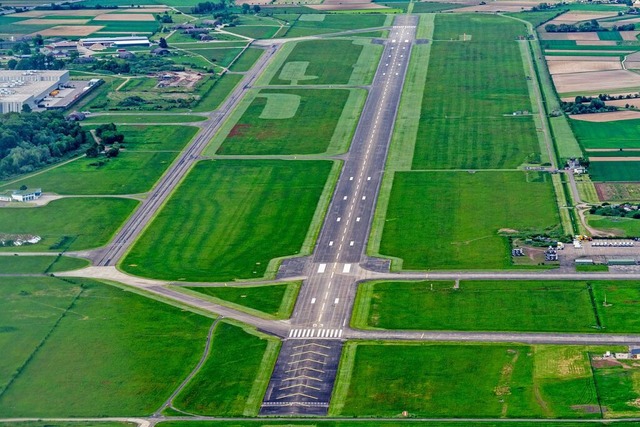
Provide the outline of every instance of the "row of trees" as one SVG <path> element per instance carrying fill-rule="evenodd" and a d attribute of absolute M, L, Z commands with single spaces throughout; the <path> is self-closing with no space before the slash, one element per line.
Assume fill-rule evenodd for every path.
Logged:
<path fill-rule="evenodd" d="M 98 157 L 102 152 L 108 158 L 117 157 L 120 151 L 121 146 L 124 142 L 124 135 L 117 131 L 116 124 L 111 123 L 98 126 L 95 130 L 95 134 L 102 141 L 98 144 L 91 144 L 89 148 L 86 151 L 87 157 L 93 158 Z"/>
<path fill-rule="evenodd" d="M 578 32 L 596 32 L 619 31 L 631 31 L 635 30 L 635 24 L 615 25 L 610 28 L 601 27 L 597 20 L 593 19 L 593 20 L 579 24 L 548 24 L 544 27 L 546 32 L 553 33 Z"/>
<path fill-rule="evenodd" d="M 26 173 L 53 162 L 69 153 L 79 149 L 87 140 L 85 132 L 77 122 L 67 121 L 61 112 L 46 111 L 41 113 L 11 113 L 0 115 L 0 177 L 5 177 L 17 174 Z"/>
<path fill-rule="evenodd" d="M 578 102 L 561 102 L 561 107 L 565 113 L 572 114 L 580 114 L 597 113 L 617 111 L 619 107 L 613 106 L 607 106 L 604 101 L 598 98 L 592 98 L 588 103 Z M 577 96 L 576 101 L 579 100 Z"/>
<path fill-rule="evenodd" d="M 605 216 L 624 217 L 628 217 L 636 219 L 640 219 L 640 213 L 638 205 L 627 204 L 615 205 L 611 205 L 608 203 L 604 203 L 599 206 L 592 206 L 589 211 L 591 214 Z"/>

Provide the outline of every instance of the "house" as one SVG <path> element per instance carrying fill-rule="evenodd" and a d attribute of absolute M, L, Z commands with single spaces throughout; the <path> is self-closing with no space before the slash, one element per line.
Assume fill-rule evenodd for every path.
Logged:
<path fill-rule="evenodd" d="M 11 195 L 12 200 L 21 202 L 32 201 L 40 198 L 42 194 L 42 190 L 39 188 L 31 190 L 14 190 Z"/>
<path fill-rule="evenodd" d="M 117 56 L 121 59 L 130 60 L 135 58 L 135 54 L 132 52 L 125 51 L 121 52 L 118 52 Z"/>
<path fill-rule="evenodd" d="M 151 50 L 151 54 L 155 56 L 165 56 L 170 54 L 170 50 L 165 48 L 159 48 L 159 47 Z"/>

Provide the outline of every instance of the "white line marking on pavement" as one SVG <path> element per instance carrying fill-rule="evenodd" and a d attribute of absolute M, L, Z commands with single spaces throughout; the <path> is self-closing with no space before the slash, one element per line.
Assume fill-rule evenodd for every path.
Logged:
<path fill-rule="evenodd" d="M 311 304 L 315 304 L 316 300 L 316 298 L 312 298 L 311 300 Z"/>
<path fill-rule="evenodd" d="M 317 272 L 320 273 L 324 273 L 326 268 L 326 264 L 323 263 L 319 265 L 318 270 Z"/>
<path fill-rule="evenodd" d="M 351 264 L 345 264 L 343 267 L 343 273 L 349 273 L 351 268 Z"/>

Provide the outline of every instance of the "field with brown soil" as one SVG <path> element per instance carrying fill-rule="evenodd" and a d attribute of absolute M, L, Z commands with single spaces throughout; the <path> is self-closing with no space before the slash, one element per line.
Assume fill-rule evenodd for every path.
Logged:
<path fill-rule="evenodd" d="M 616 46 L 618 41 L 610 40 L 590 41 L 582 40 L 577 40 L 576 43 L 577 46 Z"/>
<path fill-rule="evenodd" d="M 603 61 L 605 62 L 614 60 L 612 57 L 600 56 L 591 56 L 585 55 L 583 56 L 545 56 L 545 60 L 548 62 L 557 61 L 585 61 L 594 62 Z"/>
<path fill-rule="evenodd" d="M 623 40 L 628 41 L 637 41 L 637 35 L 640 34 L 640 31 L 621 31 L 619 32 Z M 640 22 L 640 18 L 638 18 L 638 22 Z"/>
<path fill-rule="evenodd" d="M 570 115 L 571 120 L 572 119 L 591 122 L 606 122 L 622 120 L 640 119 L 640 111 L 618 111 L 616 112 L 600 113 L 588 114 Z"/>
<path fill-rule="evenodd" d="M 101 26 L 85 25 L 83 26 L 61 26 L 57 26 L 47 29 L 36 32 L 44 36 L 87 36 L 105 27 Z M 36 33 L 32 34 L 35 35 Z"/>
<path fill-rule="evenodd" d="M 625 61 L 625 67 L 626 69 L 635 70 L 640 69 L 640 61 Z"/>
<path fill-rule="evenodd" d="M 569 12 L 561 15 L 553 20 L 549 21 L 550 24 L 573 24 L 578 22 L 587 21 L 594 19 L 599 19 L 609 17 L 617 16 L 617 12 L 613 11 L 608 12 Z M 624 7 L 621 7 L 621 10 L 624 10 Z"/>
<path fill-rule="evenodd" d="M 585 94 L 603 91 L 609 92 L 613 90 L 637 87 L 640 88 L 640 75 L 626 70 L 615 70 L 613 71 L 602 71 L 575 73 L 554 75 L 553 79 L 557 92 L 561 93 L 574 92 L 581 92 Z"/>
<path fill-rule="evenodd" d="M 617 161 L 615 162 L 626 161 L 640 161 L 640 156 L 638 157 L 590 157 L 589 160 L 595 162 L 595 161 L 602 162 L 610 162 Z"/>
<path fill-rule="evenodd" d="M 57 11 L 47 10 L 34 10 L 13 14 L 10 16 L 17 18 L 39 18 L 51 16 L 68 16 L 72 17 L 77 16 L 95 16 L 100 15 L 105 13 L 105 10 L 87 9 L 82 9 L 78 10 L 61 10 Z"/>
<path fill-rule="evenodd" d="M 20 25 L 49 25 L 53 26 L 62 25 L 82 25 L 88 23 L 90 19 L 46 19 L 35 18 L 26 20 L 20 22 Z"/>
<path fill-rule="evenodd" d="M 328 11 L 333 10 L 341 10 L 374 9 L 384 9 L 388 7 L 380 4 L 374 3 L 363 3 L 359 0 L 356 2 L 348 3 L 348 0 L 343 0 L 335 3 L 330 3 L 329 1 L 325 1 L 323 4 L 318 4 L 310 5 L 306 6 L 316 10 L 324 10 Z"/>
<path fill-rule="evenodd" d="M 629 99 L 625 99 L 615 100 L 606 101 L 606 105 L 621 107 L 626 107 L 627 104 L 637 106 L 635 107 L 640 107 L 640 98 L 633 98 Z"/>
<path fill-rule="evenodd" d="M 99 15 L 94 18 L 94 21 L 155 21 L 155 17 L 151 14 L 138 13 L 136 14 L 125 14 L 121 13 L 115 14 L 110 14 L 105 14 Z"/>
<path fill-rule="evenodd" d="M 170 9 L 166 7 L 142 7 L 140 8 L 134 8 L 124 9 L 123 12 L 128 13 L 162 13 Z"/>
<path fill-rule="evenodd" d="M 540 39 L 545 40 L 557 40 L 594 41 L 598 41 L 600 40 L 596 32 L 586 32 L 564 33 L 549 33 L 545 31 L 540 31 L 539 33 Z"/>
<path fill-rule="evenodd" d="M 594 183 L 598 197 L 600 201 L 617 201 L 640 200 L 640 184 L 636 183 Z"/>
<path fill-rule="evenodd" d="M 618 70 L 623 69 L 620 60 L 610 60 L 608 61 L 552 61 L 548 62 L 548 68 L 551 75 L 560 74 L 577 73 L 611 70 Z"/>

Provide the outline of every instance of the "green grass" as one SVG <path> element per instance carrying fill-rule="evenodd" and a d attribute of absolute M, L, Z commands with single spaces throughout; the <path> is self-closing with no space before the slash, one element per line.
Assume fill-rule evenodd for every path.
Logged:
<path fill-rule="evenodd" d="M 198 130 L 196 126 L 178 126 L 150 125 L 141 124 L 137 125 L 122 125 L 117 127 L 118 131 L 125 135 L 125 142 L 126 150 L 131 151 L 138 151 L 142 150 L 147 151 L 181 151 L 185 146 L 195 135 Z M 143 120 L 142 123 L 148 123 L 150 120 Z"/>
<path fill-rule="evenodd" d="M 621 35 L 618 31 L 602 31 L 597 33 L 599 40 L 618 41 L 622 41 L 623 39 Z"/>
<path fill-rule="evenodd" d="M 255 39 L 268 39 L 274 37 L 276 33 L 280 30 L 280 27 L 276 25 L 241 25 L 230 28 L 226 30 L 235 34 L 241 35 Z"/>
<path fill-rule="evenodd" d="M 7 417 L 37 416 L 41 417 L 126 416 L 149 414 L 162 403 L 194 367 L 204 347 L 206 332 L 211 320 L 123 290 L 86 279 L 64 279 L 44 278 L 3 278 L 0 288 L 0 314 L 4 330 L 0 337 L 3 354 L 0 371 L 2 389 L 0 396 L 0 416 Z"/>
<path fill-rule="evenodd" d="M 514 17 L 520 19 L 524 20 L 532 24 L 534 28 L 550 20 L 559 15 L 561 11 L 555 10 L 550 11 L 526 11 L 514 13 L 505 13 L 505 15 Z"/>
<path fill-rule="evenodd" d="M 348 84 L 354 67 L 364 47 L 349 40 L 312 40 L 297 43 L 283 65 L 272 80 L 270 84 L 302 84 L 306 85 L 329 84 Z M 292 72 L 291 68 L 299 64 L 302 67 L 295 67 L 297 72 Z M 340 55 L 335 54 L 340 51 Z"/>
<path fill-rule="evenodd" d="M 299 253 L 307 233 L 319 199 L 332 166 L 331 162 L 266 161 L 204 161 L 197 164 L 138 241 L 122 264 L 123 269 L 134 274 L 175 280 L 182 279 L 193 281 L 224 281 L 239 278 L 262 277 L 271 259 Z M 277 235 L 277 244 L 273 243 Z"/>
<path fill-rule="evenodd" d="M 225 141 L 218 151 L 218 154 L 238 154 L 261 155 L 288 154 L 309 154 L 326 152 L 350 93 L 348 90 L 317 90 L 297 89 L 281 90 L 262 90 L 230 132 Z M 284 117 L 264 117 L 268 112 L 289 112 Z M 293 106 L 291 112 L 286 108 Z"/>
<path fill-rule="evenodd" d="M 197 122 L 206 120 L 207 118 L 203 116 L 189 115 L 165 115 L 143 114 L 107 114 L 103 115 L 94 115 L 89 117 L 83 121 L 83 125 L 88 124 L 95 124 L 112 123 L 120 124 L 155 123 L 182 123 Z"/>
<path fill-rule="evenodd" d="M 506 228 L 522 231 L 557 227 L 559 220 L 550 178 L 546 174 L 514 172 L 479 172 L 472 174 L 465 172 L 396 172 L 395 176 L 381 242 L 380 253 L 404 259 L 402 269 L 490 269 L 511 267 L 510 246 L 508 240 L 498 234 L 499 229 Z"/>
<path fill-rule="evenodd" d="M 640 119 L 629 120 L 605 122 L 600 123 L 577 120 L 570 120 L 570 124 L 581 146 L 586 149 L 597 148 L 640 148 L 637 136 L 640 132 Z M 636 102 L 639 100 L 633 99 L 628 102 Z"/>
<path fill-rule="evenodd" d="M 331 414 L 337 416 L 356 416 L 397 417 L 404 410 L 412 416 L 456 418 L 461 417 L 535 418 L 561 416 L 595 418 L 601 413 L 583 414 L 579 406 L 586 404 L 597 405 L 595 390 L 585 354 L 587 349 L 579 346 L 574 352 L 570 347 L 509 345 L 437 344 L 347 343 L 342 356 L 340 371 L 332 402 L 344 402 L 344 406 L 333 404 Z M 545 370 L 539 369 L 546 364 L 551 365 Z"/>
<path fill-rule="evenodd" d="M 20 247 L 20 251 L 45 251 L 64 239 L 64 247 L 56 247 L 50 250 L 78 250 L 102 246 L 107 243 L 112 236 L 137 205 L 137 201 L 129 199 L 111 198 L 68 198 L 53 201 L 45 206 L 30 208 L 14 208 L 0 209 L 0 228 L 4 233 L 13 234 L 34 234 L 42 237 L 42 241 L 38 244 Z M 10 246 L 10 250 L 17 249 Z"/>
<path fill-rule="evenodd" d="M 242 75 L 228 74 L 224 74 L 223 76 L 207 86 L 203 89 L 202 97 L 198 103 L 193 109 L 194 112 L 208 112 L 216 109 L 220 106 L 233 90 L 243 77 Z"/>
<path fill-rule="evenodd" d="M 523 33 L 522 24 L 507 18 L 491 15 L 443 15 L 436 15 L 435 31 L 422 105 L 422 109 L 413 162 L 413 169 L 480 168 L 513 168 L 525 162 L 529 156 L 540 153 L 532 116 L 511 116 L 511 112 L 531 109 L 520 49 L 514 38 Z M 457 40 L 464 34 L 471 35 L 471 41 L 461 42 Z"/>
<path fill-rule="evenodd" d="M 194 54 L 202 56 L 218 65 L 223 67 L 227 67 L 243 49 L 239 47 L 231 48 L 224 47 L 222 48 L 209 47 L 211 48 L 205 48 L 204 49 L 202 45 L 198 48 L 192 48 L 187 50 Z"/>
<path fill-rule="evenodd" d="M 606 407 L 607 411 L 607 417 L 633 417 L 637 416 L 640 409 L 635 403 L 640 396 L 638 388 L 638 381 L 640 378 L 640 373 L 637 363 L 631 360 L 624 360 L 615 365 L 596 367 L 594 370 L 598 392 L 602 405 Z"/>
<path fill-rule="evenodd" d="M 161 24 L 156 21 L 102 21 L 92 20 L 85 25 L 98 25 L 104 27 L 99 31 L 104 32 L 111 32 L 115 33 L 124 32 L 131 34 L 146 33 L 152 33 L 158 30 Z"/>
<path fill-rule="evenodd" d="M 432 330 L 574 332 L 634 333 L 640 331 L 640 322 L 634 320 L 632 314 L 640 293 L 637 282 L 621 281 L 460 281 L 460 289 L 453 289 L 453 282 L 435 281 L 414 282 L 370 282 L 359 287 L 352 325 L 362 328 Z M 580 271 L 608 271 L 607 265 L 597 265 Z M 589 290 L 590 285 L 593 293 L 593 306 Z M 604 306 L 605 296 L 608 305 Z"/>
<path fill-rule="evenodd" d="M 283 319 L 290 317 L 300 286 L 300 282 L 290 282 L 281 284 L 269 285 L 241 286 L 207 287 L 188 287 L 190 290 L 225 301 L 238 306 L 245 307 L 268 314 L 276 318 Z"/>
<path fill-rule="evenodd" d="M 55 272 L 80 269 L 89 265 L 89 261 L 79 258 L 48 256 L 0 256 L 0 271 L 4 274 L 31 274 Z"/>
<path fill-rule="evenodd" d="M 244 72 L 250 70 L 264 52 L 262 49 L 248 48 L 243 53 L 232 65 L 230 68 L 231 71 L 238 72 Z"/>
<path fill-rule="evenodd" d="M 354 15 L 350 14 L 326 14 L 323 20 L 305 20 L 299 19 L 291 23 L 291 27 L 285 37 L 297 37 L 324 34 L 349 30 L 371 28 L 383 26 L 386 20 L 386 16 L 379 14 Z"/>
<path fill-rule="evenodd" d="M 594 182 L 599 182 L 603 181 L 608 182 L 627 182 L 640 181 L 640 161 L 605 161 L 603 162 L 591 162 L 589 168 L 589 175 Z"/>
<path fill-rule="evenodd" d="M 157 423 L 162 427 L 263 427 L 267 426 L 280 427 L 397 427 L 409 427 L 418 425 L 424 427 L 526 427 L 611 427 L 611 422 L 562 422 L 516 421 L 511 422 L 507 421 L 496 422 L 484 421 L 438 421 L 418 422 L 414 420 L 408 421 L 400 419 L 392 421 L 362 419 L 355 421 L 329 421 L 313 420 L 307 421 L 271 420 L 261 419 L 256 420 L 212 421 L 168 421 Z M 616 422 L 615 427 L 636 427 L 635 422 Z M 20 427 L 13 425 L 9 427 Z M 71 426 L 59 426 L 63 427 L 73 427 Z"/>
<path fill-rule="evenodd" d="M 592 265 L 576 265 L 576 268 L 575 266 L 577 272 L 605 272 L 609 271 L 609 267 L 607 265 L 601 264 L 596 264 Z"/>
<path fill-rule="evenodd" d="M 587 218 L 590 226 L 600 230 L 612 232 L 621 237 L 640 237 L 640 220 L 631 218 L 609 217 L 605 217 L 594 215 L 588 215 Z"/>
<path fill-rule="evenodd" d="M 212 340 L 210 353 L 203 367 L 174 401 L 174 407 L 194 414 L 225 416 L 257 415 L 261 401 L 267 385 L 266 377 L 259 372 L 265 372 L 267 379 L 273 368 L 280 341 L 251 333 L 237 326 L 222 322 L 217 325 Z"/>

